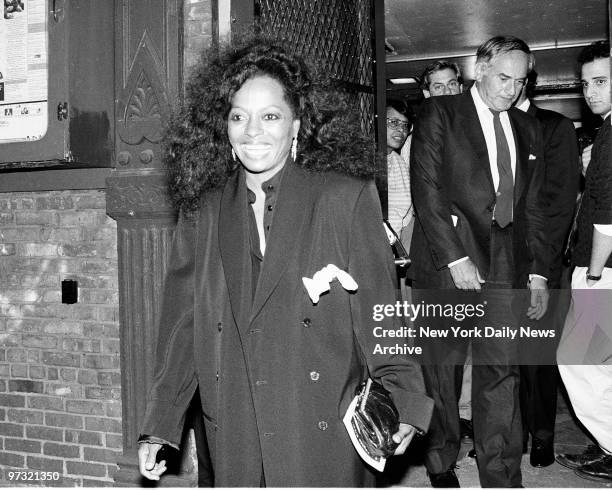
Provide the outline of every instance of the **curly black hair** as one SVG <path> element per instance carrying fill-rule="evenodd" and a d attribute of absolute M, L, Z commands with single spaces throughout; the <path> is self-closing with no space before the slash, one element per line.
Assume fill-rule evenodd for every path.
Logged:
<path fill-rule="evenodd" d="M 301 123 L 298 135 L 298 157 L 295 164 L 317 172 L 332 170 L 359 177 L 369 178 L 377 175 L 382 169 L 381 159 L 376 152 L 373 138 L 364 135 L 361 129 L 360 118 L 355 98 L 341 90 L 330 80 L 320 75 L 323 71 L 313 67 L 272 40 L 253 37 L 239 46 L 230 46 L 219 52 L 212 50 L 206 52 L 194 70 L 186 88 L 185 102 L 169 119 L 163 145 L 163 159 L 168 171 L 171 198 L 178 209 L 188 213 L 198 210 L 201 193 L 222 185 L 239 164 L 232 160 L 230 143 L 227 134 L 227 119 L 233 96 L 247 80 L 259 75 L 269 76 L 280 82 L 284 89 L 286 101 Z"/>

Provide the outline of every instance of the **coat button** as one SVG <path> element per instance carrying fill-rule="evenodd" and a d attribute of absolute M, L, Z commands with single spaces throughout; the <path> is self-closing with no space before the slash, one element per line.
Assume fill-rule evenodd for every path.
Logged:
<path fill-rule="evenodd" d="M 501 196 L 502 193 L 499 191 L 498 191 L 494 194 L 498 197 Z"/>
<path fill-rule="evenodd" d="M 222 322 L 219 322 L 217 326 L 219 332 L 223 331 L 222 330 Z"/>
<path fill-rule="evenodd" d="M 303 327 L 307 328 L 310 327 L 311 323 L 311 320 L 308 318 L 304 318 L 301 323 Z"/>
<path fill-rule="evenodd" d="M 256 386 L 262 386 L 268 384 L 268 381 L 266 380 L 258 380 L 255 382 Z"/>
<path fill-rule="evenodd" d="M 323 431 L 327 430 L 328 426 L 328 423 L 325 421 L 319 421 L 318 424 L 318 428 L 322 431 Z"/>
<path fill-rule="evenodd" d="M 310 373 L 310 379 L 313 381 L 318 381 L 320 377 L 320 374 L 318 372 L 314 371 L 313 371 L 311 372 Z"/>

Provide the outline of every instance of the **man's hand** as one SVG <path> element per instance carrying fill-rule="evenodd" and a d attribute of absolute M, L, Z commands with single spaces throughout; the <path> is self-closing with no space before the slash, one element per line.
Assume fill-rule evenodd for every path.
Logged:
<path fill-rule="evenodd" d="M 392 436 L 394 441 L 399 444 L 394 453 L 394 455 L 400 455 L 404 453 L 417 431 L 416 427 L 404 423 L 400 423 L 398 431 Z"/>
<path fill-rule="evenodd" d="M 162 444 L 143 442 L 139 444 L 138 454 L 139 462 L 139 468 L 141 475 L 151 480 L 160 480 L 160 475 L 166 471 L 166 461 L 164 460 L 156 464 L 156 458 L 158 451 L 162 448 Z"/>
<path fill-rule="evenodd" d="M 529 287 L 531 291 L 531 304 L 527 311 L 527 315 L 530 319 L 537 320 L 541 319 L 547 311 L 549 298 L 549 293 L 546 280 L 540 277 L 533 277 L 529 283 Z"/>
<path fill-rule="evenodd" d="M 582 166 L 582 175 L 585 176 L 587 169 L 591 159 L 591 153 L 593 145 L 591 144 L 584 148 L 584 149 L 581 156 Z"/>
<path fill-rule="evenodd" d="M 456 288 L 464 290 L 472 290 L 481 291 L 481 283 L 484 283 L 475 264 L 468 257 L 468 259 L 458 263 L 450 267 L 449 268 L 452 278 L 455 284 Z"/>

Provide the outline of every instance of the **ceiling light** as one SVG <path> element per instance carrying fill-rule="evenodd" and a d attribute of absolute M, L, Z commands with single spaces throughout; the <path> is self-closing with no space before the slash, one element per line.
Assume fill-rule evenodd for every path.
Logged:
<path fill-rule="evenodd" d="M 389 82 L 393 84 L 418 84 L 418 82 L 415 78 L 411 77 L 409 78 L 399 78 L 389 79 Z"/>

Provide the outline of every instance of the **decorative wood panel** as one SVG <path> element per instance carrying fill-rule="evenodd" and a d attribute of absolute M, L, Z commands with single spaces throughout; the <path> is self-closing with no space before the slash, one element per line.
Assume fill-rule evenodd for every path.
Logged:
<path fill-rule="evenodd" d="M 146 219 L 174 217 L 175 213 L 171 206 L 167 192 L 167 187 L 165 176 L 157 172 L 140 175 L 122 175 L 117 171 L 114 176 L 107 180 L 108 189 L 107 194 L 107 213 L 115 219 L 122 218 Z"/>
<path fill-rule="evenodd" d="M 150 298 L 160 298 L 174 226 L 173 220 L 165 223 L 158 221 L 153 225 L 144 220 L 127 220 L 119 219 L 120 229 L 118 239 L 118 249 L 120 260 L 120 282 L 125 286 L 121 292 L 120 314 L 123 321 L 122 325 L 123 339 L 121 352 L 122 358 L 122 369 L 131 375 L 125 377 L 122 387 L 124 398 L 130 400 L 124 410 L 123 429 L 124 448 L 136 448 L 139 426 L 146 409 L 145 396 L 150 387 L 151 375 L 154 371 L 154 359 L 157 334 L 158 309 Z"/>
<path fill-rule="evenodd" d="M 146 168 L 161 168 L 159 144 L 161 140 L 163 123 L 178 100 L 182 83 L 182 57 L 179 32 L 182 8 L 181 0 L 116 0 L 116 87 L 117 91 L 116 110 L 117 139 L 116 148 L 118 170 L 136 170 Z"/>
<path fill-rule="evenodd" d="M 116 486 L 139 486 L 142 482 L 138 471 L 137 446 L 140 425 L 145 412 L 146 397 L 154 369 L 158 308 L 175 221 L 175 213 L 167 196 L 165 175 L 160 158 L 160 147 L 163 125 L 182 90 L 182 53 L 181 34 L 182 0 L 115 0 L 115 77 L 116 169 L 107 182 L 107 213 L 117 221 L 119 269 L 123 426 L 123 456 L 118 462 L 119 470 L 115 477 Z M 162 486 L 194 486 L 196 479 L 194 464 L 189 464 L 190 451 L 184 451 L 185 458 L 178 475 L 167 475 L 162 482 Z"/>

